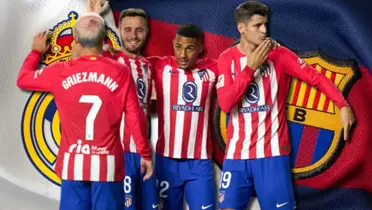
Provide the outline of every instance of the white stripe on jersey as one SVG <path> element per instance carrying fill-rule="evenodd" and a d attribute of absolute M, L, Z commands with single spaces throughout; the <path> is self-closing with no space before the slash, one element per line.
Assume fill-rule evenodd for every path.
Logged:
<path fill-rule="evenodd" d="M 194 157 L 195 149 L 196 138 L 198 126 L 194 126 L 198 124 L 199 114 L 199 112 L 192 112 L 191 121 L 190 131 L 189 138 L 188 149 L 187 156 L 188 158 L 192 158 Z M 192 104 L 199 106 L 201 102 L 202 88 L 197 88 L 197 97 L 194 103 Z M 193 76 L 195 82 L 199 80 L 201 80 L 200 79 L 199 75 L 194 73 Z"/>
<path fill-rule="evenodd" d="M 258 123 L 257 125 L 258 127 L 256 131 L 257 133 L 256 153 L 256 158 L 261 158 L 265 157 L 264 147 L 265 139 L 265 133 L 266 129 L 265 128 L 265 123 L 266 113 L 265 111 L 261 111 L 259 112 L 258 113 Z M 264 105 L 266 104 L 263 80 L 263 76 L 261 75 L 259 70 L 256 71 L 257 75 L 257 76 L 255 81 L 259 88 L 259 93 L 260 97 L 258 102 L 257 103 L 258 106 Z M 248 133 L 246 129 L 246 136 L 247 134 Z M 252 115 L 250 114 L 244 114 L 247 115 Z M 249 151 L 245 151 L 248 152 L 249 154 Z"/>
<path fill-rule="evenodd" d="M 231 67 L 231 73 L 233 81 L 235 80 L 235 71 L 234 73 L 235 69 L 235 64 L 234 60 L 232 60 Z"/>
<path fill-rule="evenodd" d="M 245 137 L 244 142 L 242 147 L 241 153 L 242 160 L 244 158 L 248 159 L 250 154 L 249 153 L 249 148 L 251 144 L 252 126 L 252 118 L 251 114 L 244 114 L 243 116 L 244 120 L 245 124 L 244 122 Z M 243 99 L 243 102 L 242 107 L 248 107 L 252 106 L 246 101 L 248 100 Z M 238 126 L 239 128 L 239 123 Z M 244 95 L 243 97 L 245 97 Z M 238 133 L 237 135 L 239 135 Z M 239 114 L 239 111 L 238 112 Z M 234 128 L 235 130 L 235 127 Z"/>
<path fill-rule="evenodd" d="M 230 117 L 232 121 L 233 127 L 233 133 L 232 137 L 229 142 L 229 145 L 227 153 L 227 158 L 229 159 L 233 159 L 235 150 L 236 150 L 236 145 L 239 139 L 239 111 L 237 106 L 236 106 L 231 110 L 230 115 Z"/>
<path fill-rule="evenodd" d="M 107 181 L 114 181 L 115 169 L 115 157 L 112 155 L 108 155 L 106 156 L 107 158 Z"/>
<path fill-rule="evenodd" d="M 64 153 L 63 165 L 62 172 L 62 179 L 67 180 L 68 176 L 68 167 L 70 155 L 70 153 Z"/>
<path fill-rule="evenodd" d="M 98 155 L 91 155 L 91 162 L 90 173 L 91 181 L 99 181 L 100 173 L 100 156 Z"/>
<path fill-rule="evenodd" d="M 82 154 L 75 154 L 74 157 L 74 178 L 72 179 L 77 180 L 83 180 L 83 167 L 84 155 Z M 86 157 L 89 158 L 89 156 Z"/>
<path fill-rule="evenodd" d="M 138 71 L 136 63 L 136 60 L 132 59 L 127 59 L 129 60 L 132 76 L 135 83 L 136 84 L 137 84 L 138 76 Z M 132 135 L 130 135 L 130 142 L 129 144 L 130 152 L 135 152 L 137 151 L 135 143 Z"/>
<path fill-rule="evenodd" d="M 242 158 L 244 157 L 249 158 L 249 148 L 251 144 L 252 126 L 252 118 L 251 114 L 244 114 L 243 116 L 244 120 L 245 124 L 244 122 L 245 137 L 244 142 L 242 146 L 242 150 L 238 152 L 240 152 Z M 247 61 L 247 57 L 241 57 L 240 60 L 240 71 L 241 71 L 245 68 Z M 245 98 L 246 97 L 244 93 L 243 97 L 242 102 L 242 107 L 249 107 L 251 106 Z M 238 110 L 238 117 L 239 115 L 239 108 Z M 239 133 L 235 134 L 239 136 Z M 239 123 L 238 126 L 239 128 Z"/>
<path fill-rule="evenodd" d="M 125 113 L 123 111 L 120 127 L 120 139 L 123 140 L 124 138 L 125 123 L 124 118 Z M 124 147 L 123 143 L 125 142 L 121 141 L 123 147 Z"/>
<path fill-rule="evenodd" d="M 170 100 L 165 100 L 163 101 L 164 105 L 164 111 L 163 109 L 164 115 L 164 156 L 168 157 L 169 156 L 170 138 L 170 112 L 171 108 L 170 103 L 171 94 L 170 89 L 170 85 L 171 75 L 170 71 L 172 71 L 172 67 L 168 65 L 164 68 L 162 82 L 163 88 L 163 97 L 164 99 L 168 99 Z"/>
<path fill-rule="evenodd" d="M 179 158 L 181 157 L 182 149 L 183 136 L 183 132 L 185 117 L 185 112 L 183 111 L 177 111 L 176 113 L 176 117 L 175 121 L 176 123 L 174 141 L 174 153 L 173 158 Z M 187 81 L 187 77 L 183 72 L 179 72 L 178 75 L 178 80 L 179 78 L 178 85 L 177 104 L 180 105 L 185 105 L 186 103 L 183 99 L 183 86 Z M 170 90 L 171 88 L 172 87 L 167 88 Z"/>
<path fill-rule="evenodd" d="M 278 84 L 276 72 L 274 68 L 273 62 L 269 62 L 270 68 L 272 69 L 271 74 L 271 95 L 273 106 L 272 104 L 271 114 L 272 126 L 271 130 L 272 130 L 271 142 L 271 146 L 272 156 L 278 156 L 280 155 L 279 146 L 279 140 L 278 135 L 279 129 L 278 131 L 279 125 L 279 121 L 278 116 L 279 118 L 278 106 L 278 102 L 276 97 L 278 93 Z"/>
<path fill-rule="evenodd" d="M 143 77 L 147 78 L 145 79 L 145 81 L 147 86 L 152 85 L 152 83 L 151 82 L 153 81 L 148 81 L 147 79 L 149 78 L 153 78 L 151 76 L 151 70 L 150 72 L 149 68 L 147 68 L 145 63 L 142 61 L 140 61 L 140 69 L 141 67 Z M 146 87 L 146 94 L 145 98 L 149 97 L 149 94 L 152 94 L 147 92 L 150 90 Z M 146 83 L 150 82 L 150 84 L 148 84 Z"/>

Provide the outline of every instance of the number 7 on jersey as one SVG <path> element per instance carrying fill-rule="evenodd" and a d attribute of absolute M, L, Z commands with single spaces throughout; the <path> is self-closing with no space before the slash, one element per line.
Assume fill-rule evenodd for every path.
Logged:
<path fill-rule="evenodd" d="M 93 95 L 82 95 L 79 101 L 81 103 L 90 103 L 93 105 L 92 106 L 86 118 L 86 122 L 85 137 L 86 140 L 93 140 L 94 134 L 94 122 L 100 108 L 102 104 L 102 101 L 99 96 Z"/>

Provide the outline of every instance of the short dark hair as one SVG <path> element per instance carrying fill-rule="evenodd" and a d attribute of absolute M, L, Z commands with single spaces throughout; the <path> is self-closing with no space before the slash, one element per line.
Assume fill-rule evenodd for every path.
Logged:
<path fill-rule="evenodd" d="M 148 18 L 147 14 L 143 9 L 137 8 L 127 8 L 129 9 L 122 10 L 120 14 L 119 21 L 120 22 L 121 22 L 123 18 L 128 17 L 143 17 L 145 20 L 147 26 L 148 22 Z"/>
<path fill-rule="evenodd" d="M 202 29 L 195 25 L 191 23 L 187 23 L 179 26 L 176 32 L 176 34 L 177 34 L 184 37 L 191 38 L 195 38 L 199 40 L 203 43 L 204 41 L 204 34 Z"/>
<path fill-rule="evenodd" d="M 252 1 L 254 0 L 250 1 L 249 1 L 242 3 L 235 9 L 234 14 L 235 19 L 237 23 L 240 23 L 249 20 L 252 16 L 256 15 L 267 16 L 269 12 L 268 7 L 264 4 L 257 1 Z"/>

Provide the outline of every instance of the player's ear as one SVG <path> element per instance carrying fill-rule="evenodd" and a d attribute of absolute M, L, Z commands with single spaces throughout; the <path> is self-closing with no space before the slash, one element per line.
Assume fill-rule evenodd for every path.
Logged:
<path fill-rule="evenodd" d="M 245 28 L 245 24 L 243 22 L 239 22 L 237 25 L 237 28 L 241 35 L 242 33 L 243 35 Z"/>
<path fill-rule="evenodd" d="M 74 34 L 73 32 L 73 42 L 74 40 L 75 44 L 78 44 L 79 43 L 78 39 L 75 32 Z"/>

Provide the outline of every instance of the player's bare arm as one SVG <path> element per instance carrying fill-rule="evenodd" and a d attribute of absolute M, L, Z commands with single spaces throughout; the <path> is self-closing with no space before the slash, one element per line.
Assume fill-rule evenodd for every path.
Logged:
<path fill-rule="evenodd" d="M 93 12 L 98 14 L 102 14 L 103 13 L 109 9 L 109 2 L 106 0 L 88 0 L 87 3 L 87 12 Z"/>

